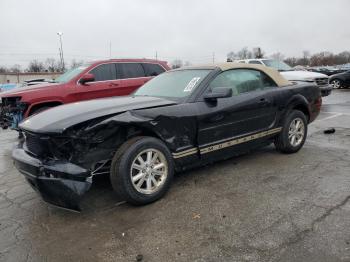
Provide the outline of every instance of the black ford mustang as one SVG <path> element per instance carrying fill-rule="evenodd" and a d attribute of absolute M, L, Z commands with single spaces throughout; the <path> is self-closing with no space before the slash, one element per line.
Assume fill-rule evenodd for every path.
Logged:
<path fill-rule="evenodd" d="M 256 65 L 227 63 L 219 65 L 195 67 L 169 71 L 155 78 L 143 86 L 131 96 L 101 99 L 74 103 L 56 107 L 29 118 L 19 125 L 25 137 L 13 151 L 15 165 L 33 187 L 40 193 L 44 200 L 57 206 L 80 211 L 79 204 L 80 197 L 90 188 L 93 177 L 99 174 L 108 173 L 113 187 L 117 193 L 127 201 L 137 205 L 150 203 L 162 197 L 169 188 L 174 172 L 233 156 L 274 142 L 277 150 L 286 153 L 295 153 L 303 146 L 307 133 L 307 125 L 317 117 L 321 106 L 320 89 L 314 84 L 293 84 L 284 79 L 276 70 Z"/>

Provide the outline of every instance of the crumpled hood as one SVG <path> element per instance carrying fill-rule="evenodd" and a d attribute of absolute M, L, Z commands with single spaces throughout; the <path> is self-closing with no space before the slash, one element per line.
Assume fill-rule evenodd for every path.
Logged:
<path fill-rule="evenodd" d="M 294 81 L 301 80 L 299 81 L 306 80 L 311 81 L 311 79 L 320 78 L 328 78 L 328 76 L 324 74 L 320 73 L 305 71 L 283 71 L 279 73 L 288 80 L 292 81 L 293 79 Z"/>
<path fill-rule="evenodd" d="M 141 109 L 176 104 L 176 102 L 160 98 L 141 96 L 127 96 L 123 97 L 118 97 L 90 100 L 91 101 L 77 102 L 55 107 L 28 118 L 23 122 L 19 126 L 21 129 L 36 133 L 61 133 L 68 128 L 72 126 L 83 122 L 89 120 L 109 115 L 113 115 L 131 110 Z"/>
<path fill-rule="evenodd" d="M 45 83 L 43 84 L 39 84 L 30 86 L 26 86 L 18 87 L 0 93 L 0 97 L 5 97 L 12 96 L 10 97 L 16 96 L 20 96 L 24 93 L 25 93 L 33 91 L 38 91 L 44 89 L 51 88 L 54 86 L 62 85 L 62 83 Z"/>

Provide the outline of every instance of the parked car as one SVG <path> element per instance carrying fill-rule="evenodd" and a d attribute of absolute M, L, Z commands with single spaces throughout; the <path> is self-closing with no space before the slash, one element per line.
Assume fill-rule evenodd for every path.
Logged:
<path fill-rule="evenodd" d="M 148 82 L 130 96 L 100 99 L 64 105 L 30 117 L 20 124 L 20 128 L 24 133 L 24 138 L 14 150 L 12 155 L 17 168 L 40 194 L 45 201 L 58 206 L 79 211 L 79 199 L 90 188 L 94 176 L 104 173 L 109 174 L 112 185 L 116 192 L 129 203 L 140 205 L 155 201 L 163 196 L 169 188 L 175 171 L 183 170 L 233 156 L 272 143 L 283 153 L 296 153 L 303 145 L 307 135 L 307 127 L 319 114 L 322 99 L 319 88 L 312 83 L 291 83 L 273 69 L 257 65 L 226 63 L 222 64 L 184 68 L 166 72 Z"/>
<path fill-rule="evenodd" d="M 324 74 L 302 70 L 295 70 L 291 67 L 282 61 L 275 60 L 271 59 L 246 59 L 244 60 L 239 60 L 236 62 L 243 63 L 254 64 L 258 64 L 273 68 L 280 71 L 281 75 L 285 77 L 288 80 L 293 81 L 312 82 L 316 83 L 319 87 L 323 96 L 327 96 L 331 93 L 332 89 L 332 85 L 329 84 L 329 77 Z"/>
<path fill-rule="evenodd" d="M 35 85 L 40 84 L 48 83 L 52 83 L 53 81 L 49 79 L 39 78 L 40 79 L 35 79 L 25 80 L 22 85 L 23 87 Z"/>
<path fill-rule="evenodd" d="M 5 84 L 0 84 L 0 93 L 3 92 L 8 91 L 17 87 L 18 87 L 18 84 L 14 83 L 7 83 Z"/>
<path fill-rule="evenodd" d="M 347 70 L 342 70 L 342 69 L 330 66 L 325 66 L 327 67 L 312 67 L 308 69 L 308 71 L 317 72 L 328 75 L 328 76 L 332 76 L 332 75 L 345 72 Z"/>
<path fill-rule="evenodd" d="M 56 79 L 51 83 L 39 84 L 23 88 L 14 89 L 0 94 L 1 101 L 0 106 L 0 126 L 5 129 L 9 127 L 17 129 L 18 123 L 29 116 L 39 113 L 49 108 L 68 103 L 77 102 L 84 100 L 106 97 L 128 95 L 155 76 L 165 71 L 170 69 L 166 62 L 162 61 L 146 59 L 114 59 L 89 63 L 68 71 Z"/>
<path fill-rule="evenodd" d="M 336 74 L 335 74 L 330 77 L 330 82 L 333 87 L 337 89 L 340 88 L 349 88 L 350 86 L 350 70 L 342 73 Z"/>

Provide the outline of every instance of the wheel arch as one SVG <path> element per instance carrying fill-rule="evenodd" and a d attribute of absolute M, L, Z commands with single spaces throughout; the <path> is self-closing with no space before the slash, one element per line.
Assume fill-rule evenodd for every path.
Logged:
<path fill-rule="evenodd" d="M 294 110 L 298 110 L 302 112 L 303 112 L 306 117 L 308 122 L 310 121 L 310 117 L 311 115 L 309 105 L 309 103 L 304 96 L 299 95 L 295 95 L 287 104 L 286 111 L 283 118 L 284 118 L 288 115 L 290 111 Z"/>
<path fill-rule="evenodd" d="M 37 102 L 39 103 L 31 104 L 29 107 L 26 113 L 26 117 L 30 115 L 34 112 L 40 108 L 45 107 L 53 107 L 58 106 L 63 104 L 63 102 L 62 101 L 54 100 L 53 101 Z"/>
<path fill-rule="evenodd" d="M 147 136 L 156 138 L 160 140 L 171 150 L 168 143 L 160 133 L 156 131 L 142 125 L 137 124 L 133 124 L 127 127 L 127 133 L 131 133 L 132 134 L 128 137 L 126 138 L 129 139 L 138 136 Z M 133 132 L 128 132 L 132 129 Z"/>

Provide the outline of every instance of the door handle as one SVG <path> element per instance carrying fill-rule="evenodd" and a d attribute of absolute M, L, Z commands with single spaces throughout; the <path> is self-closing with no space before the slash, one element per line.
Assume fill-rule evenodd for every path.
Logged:
<path fill-rule="evenodd" d="M 110 83 L 109 86 L 119 86 L 119 84 L 117 83 Z"/>

